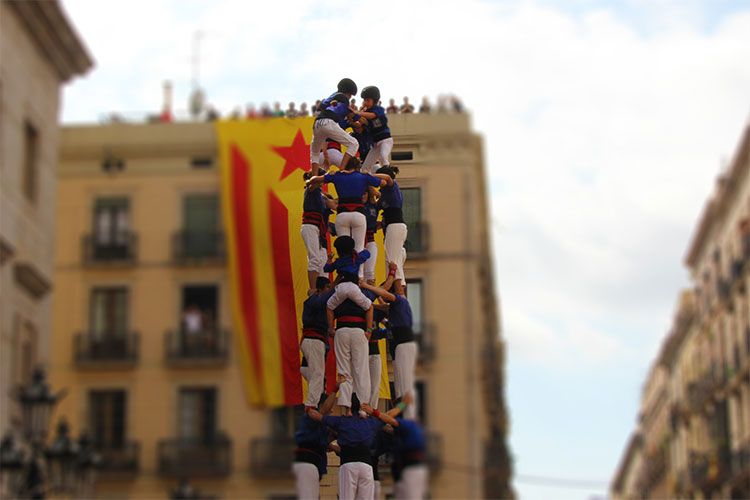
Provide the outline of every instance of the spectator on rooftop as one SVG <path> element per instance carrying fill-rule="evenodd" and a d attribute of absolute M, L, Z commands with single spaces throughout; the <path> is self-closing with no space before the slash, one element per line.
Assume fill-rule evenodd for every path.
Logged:
<path fill-rule="evenodd" d="M 321 100 L 316 100 L 316 102 L 313 107 L 312 110 L 312 114 L 317 117 L 318 115 L 321 111 Z"/>
<path fill-rule="evenodd" d="M 432 109 L 428 99 L 426 96 L 423 99 L 419 109 L 419 113 L 431 113 Z"/>
<path fill-rule="evenodd" d="M 388 114 L 396 114 L 399 112 L 399 108 L 395 105 L 395 99 L 391 98 L 389 101 L 389 105 L 386 110 L 387 115 Z"/>
<path fill-rule="evenodd" d="M 298 116 L 305 117 L 309 116 L 309 112 L 307 108 L 307 104 L 308 103 L 305 102 L 301 103 L 299 111 Z"/>
<path fill-rule="evenodd" d="M 457 113 L 462 113 L 464 112 L 464 108 L 462 103 L 458 97 L 454 95 L 450 95 L 450 99 L 453 111 Z"/>
<path fill-rule="evenodd" d="M 232 111 L 229 116 L 229 119 L 234 120 L 240 120 L 242 117 L 242 113 L 241 108 L 237 105 Z"/>
<path fill-rule="evenodd" d="M 218 120 L 220 116 L 219 112 L 214 108 L 214 106 L 209 104 L 206 109 L 207 109 L 206 114 L 206 120 L 210 122 Z"/>
<path fill-rule="evenodd" d="M 356 99 L 354 98 L 352 98 L 350 102 L 351 107 L 357 108 L 356 107 Z"/>
<path fill-rule="evenodd" d="M 289 118 L 293 118 L 299 116 L 299 114 L 295 106 L 295 102 L 289 102 L 288 108 L 285 113 L 286 117 Z"/>
<path fill-rule="evenodd" d="M 274 103 L 273 111 L 273 115 L 271 116 L 279 117 L 283 117 L 285 113 L 284 112 L 281 108 L 280 104 L 278 101 Z"/>
<path fill-rule="evenodd" d="M 258 114 L 254 104 L 249 102 L 246 106 L 245 114 L 245 118 L 248 119 L 253 119 L 257 118 Z"/>
<path fill-rule="evenodd" d="M 409 103 L 408 97 L 405 96 L 403 99 L 403 103 L 400 109 L 400 113 L 413 113 L 414 111 L 414 106 Z"/>
<path fill-rule="evenodd" d="M 273 113 L 270 108 L 268 104 L 269 103 L 263 103 L 261 107 L 261 116 L 265 118 L 273 116 Z"/>

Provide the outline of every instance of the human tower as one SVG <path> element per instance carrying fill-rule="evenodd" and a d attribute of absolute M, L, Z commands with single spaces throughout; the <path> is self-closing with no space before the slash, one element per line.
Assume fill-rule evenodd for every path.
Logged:
<path fill-rule="evenodd" d="M 319 482 L 326 471 L 329 450 L 340 456 L 339 499 L 380 499 L 380 485 L 377 475 L 378 457 L 386 452 L 393 455 L 394 496 L 398 499 L 420 499 L 424 497 L 427 479 L 424 433 L 417 422 L 414 395 L 414 373 L 418 350 L 413 331 L 412 312 L 405 293 L 404 265 L 406 257 L 404 245 L 408 231 L 402 212 L 403 199 L 397 180 L 399 169 L 389 163 L 393 143 L 385 110 L 380 104 L 380 90 L 372 85 L 361 91 L 362 107 L 355 108 L 350 101 L 357 93 L 357 84 L 346 77 L 338 83 L 337 91 L 324 100 L 314 123 L 311 145 L 311 171 L 305 173 L 305 190 L 301 234 L 307 248 L 309 292 L 303 306 L 301 351 L 304 355 L 302 373 L 308 383 L 305 411 L 295 435 L 296 445 L 294 467 L 298 498 L 319 499 Z M 387 337 L 392 352 L 396 406 L 387 412 L 377 410 L 382 367 L 378 341 Z M 324 395 L 325 358 L 332 344 L 335 353 L 337 376 L 335 391 Z M 374 236 L 379 229 L 383 231 L 387 280 L 375 286 L 375 268 L 379 249 Z M 338 200 L 323 192 L 322 185 L 334 184 Z M 334 237 L 335 259 L 328 247 L 329 235 Z M 339 415 L 329 415 L 337 403 Z M 336 215 L 333 225 L 328 222 L 334 210 Z M 328 277 L 332 273 L 336 276 L 332 284 Z"/>

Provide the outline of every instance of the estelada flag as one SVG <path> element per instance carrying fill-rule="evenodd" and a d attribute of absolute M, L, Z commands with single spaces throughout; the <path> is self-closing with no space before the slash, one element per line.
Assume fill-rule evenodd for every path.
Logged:
<path fill-rule="evenodd" d="M 307 255 L 300 233 L 304 191 L 302 173 L 310 169 L 310 143 L 314 118 L 274 118 L 239 121 L 221 121 L 216 124 L 222 175 L 222 195 L 223 217 L 227 240 L 233 319 L 233 333 L 244 378 L 247 399 L 250 404 L 273 407 L 302 404 L 305 387 L 300 372 L 300 343 L 302 305 L 307 296 Z M 380 397 L 390 398 L 384 341 L 380 341 L 382 369 Z M 335 359 L 332 347 L 326 363 L 326 376 L 329 392 L 335 383 Z M 378 264 L 379 274 L 385 274 L 382 254 Z"/>

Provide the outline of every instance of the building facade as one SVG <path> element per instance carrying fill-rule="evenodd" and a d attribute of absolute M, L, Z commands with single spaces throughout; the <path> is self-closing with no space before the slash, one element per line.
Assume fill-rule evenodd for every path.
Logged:
<path fill-rule="evenodd" d="M 735 156 L 727 169 L 718 179 L 715 191 L 704 210 L 685 260 L 695 287 L 683 293 L 673 327 L 663 344 L 660 354 L 645 383 L 636 435 L 644 444 L 636 454 L 640 460 L 636 483 L 627 490 L 624 479 L 633 461 L 630 453 L 626 453 L 613 483 L 612 492 L 621 498 L 750 498 L 750 292 L 750 132 L 750 124 L 745 129 Z"/>
<path fill-rule="evenodd" d="M 4 435 L 21 415 L 8 395 L 17 384 L 28 382 L 33 366 L 47 363 L 51 328 L 51 315 L 57 167 L 58 162 L 60 91 L 62 85 L 73 77 L 87 72 L 92 65 L 92 60 L 57 1 L 31 2 L 1 0 L 0 5 L 0 187 L 0 288 L 2 292 L 0 303 L 0 435 Z"/>
<path fill-rule="evenodd" d="M 56 285 L 66 296 L 55 302 L 51 373 L 52 385 L 71 389 L 58 411 L 68 417 L 73 431 L 89 430 L 104 459 L 97 490 L 98 497 L 161 498 L 184 477 L 206 494 L 227 498 L 286 498 L 294 495 L 290 472 L 290 442 L 299 408 L 261 410 L 246 405 L 233 337 L 224 237 L 220 214 L 220 178 L 214 125 L 207 123 L 163 123 L 67 127 L 63 130 L 57 210 Z M 401 168 L 399 180 L 405 199 L 405 217 L 410 229 L 406 275 L 421 352 L 417 374 L 421 418 L 430 436 L 431 496 L 448 498 L 509 497 L 510 469 L 505 439 L 507 428 L 503 386 L 503 354 L 491 257 L 481 140 L 471 129 L 467 115 L 398 115 L 389 119 L 395 140 L 393 159 Z M 335 467 L 322 483 L 322 496 L 336 498 Z"/>

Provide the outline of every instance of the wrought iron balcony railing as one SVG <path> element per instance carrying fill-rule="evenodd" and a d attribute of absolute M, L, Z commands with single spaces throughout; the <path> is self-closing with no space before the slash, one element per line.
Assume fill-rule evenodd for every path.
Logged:
<path fill-rule="evenodd" d="M 83 261 L 85 265 L 101 265 L 108 264 L 131 265 L 135 263 L 137 259 L 137 234 L 131 231 L 123 231 L 115 235 L 104 237 L 95 233 L 85 235 L 82 239 L 82 249 Z"/>
<path fill-rule="evenodd" d="M 435 330 L 433 325 L 424 323 L 415 326 L 414 331 L 415 336 L 418 346 L 418 360 L 424 363 L 432 361 L 436 355 Z"/>
<path fill-rule="evenodd" d="M 74 355 L 76 365 L 80 367 L 121 367 L 125 368 L 132 367 L 138 360 L 139 335 L 134 332 L 87 332 L 77 334 L 74 338 Z"/>
<path fill-rule="evenodd" d="M 100 473 L 106 475 L 136 475 L 139 471 L 140 443 L 133 441 L 127 441 L 120 446 L 112 445 L 95 446 L 96 451 L 101 457 L 99 468 Z"/>
<path fill-rule="evenodd" d="M 287 477 L 291 475 L 291 467 L 294 457 L 295 442 L 294 438 L 285 436 L 279 436 L 275 437 L 269 437 L 253 438 L 249 444 L 249 470 L 250 474 L 256 477 Z"/>
<path fill-rule="evenodd" d="M 220 263 L 224 262 L 226 254 L 225 236 L 222 231 L 191 231 L 183 230 L 174 234 L 172 242 L 173 248 L 173 260 L 180 265 L 199 264 Z"/>
<path fill-rule="evenodd" d="M 232 441 L 225 435 L 221 434 L 214 436 L 210 436 L 200 439 L 183 439 L 179 438 L 159 441 L 158 445 L 157 454 L 159 473 L 164 476 L 173 477 L 225 477 L 231 473 Z"/>
<path fill-rule="evenodd" d="M 229 335 L 227 330 L 219 328 L 190 332 L 184 329 L 167 332 L 165 336 L 165 359 L 170 366 L 179 367 L 197 367 L 202 366 L 211 367 L 224 366 L 228 360 L 228 353 Z"/>

